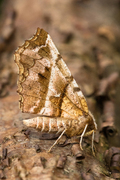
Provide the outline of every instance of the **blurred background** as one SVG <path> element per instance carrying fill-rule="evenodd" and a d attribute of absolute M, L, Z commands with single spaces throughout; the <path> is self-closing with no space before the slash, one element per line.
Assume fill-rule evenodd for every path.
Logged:
<path fill-rule="evenodd" d="M 1 115 L 0 119 L 1 132 L 3 133 L 1 137 L 3 137 L 7 131 L 13 124 L 17 127 L 18 117 L 22 119 L 32 115 L 22 115 L 19 109 L 18 100 L 18 96 L 16 92 L 17 86 L 17 78 L 18 70 L 16 65 L 14 62 L 14 53 L 16 49 L 24 43 L 24 41 L 32 37 L 38 27 L 45 29 L 50 35 L 63 58 L 77 82 L 80 86 L 87 100 L 89 108 L 94 115 L 98 125 L 98 129 L 100 133 L 103 133 L 110 147 L 112 146 L 119 147 L 120 145 L 120 92 L 120 82 L 119 78 L 120 66 L 120 0 L 45 0 L 23 0 L 25 1 L 17 0 L 0 0 L 0 108 Z"/>
<path fill-rule="evenodd" d="M 18 70 L 14 62 L 14 53 L 18 46 L 22 45 L 26 39 L 32 37 L 38 27 L 45 29 L 51 36 L 58 49 L 77 82 L 80 86 L 84 94 L 87 99 L 88 105 L 95 117 L 100 131 L 103 130 L 108 138 L 112 139 L 116 132 L 119 132 L 120 126 L 119 120 L 120 110 L 119 80 L 120 60 L 120 1 L 118 0 L 66 0 L 37 0 L 35 1 L 31 0 L 27 1 L 15 0 L 0 0 L 0 98 L 4 98 L 14 92 L 16 93 L 16 85 Z M 110 140 L 112 144 L 120 145 L 115 135 L 115 140 Z"/>
<path fill-rule="evenodd" d="M 113 125 L 113 120 L 119 121 L 119 117 L 120 101 L 118 81 L 119 78 L 120 62 L 120 1 L 118 0 L 67 0 L 63 1 L 59 0 L 37 0 L 35 1 L 31 0 L 27 1 L 15 0 L 1 0 L 0 3 L 0 97 L 2 98 L 10 94 L 11 88 L 16 85 L 18 70 L 15 64 L 13 55 L 18 46 L 22 45 L 26 39 L 32 37 L 38 27 L 45 29 L 49 33 L 62 56 L 87 99 L 89 106 L 97 120 L 100 127 L 103 120 L 105 124 L 101 126 Z M 99 120 L 100 117 L 102 121 Z M 120 128 L 119 122 L 118 124 Z"/>
<path fill-rule="evenodd" d="M 18 70 L 15 64 L 13 55 L 18 46 L 22 45 L 26 39 L 32 37 L 38 27 L 45 29 L 51 36 L 63 58 L 86 97 L 90 108 L 97 120 L 99 127 L 113 126 L 114 120 L 119 126 L 119 115 L 120 101 L 118 81 L 119 78 L 120 62 L 120 1 L 118 0 L 68 0 L 64 1 L 58 0 L 38 0 L 34 1 L 32 0 L 26 1 L 14 0 L 1 0 L 0 3 L 0 71 L 0 97 L 3 98 L 9 95 L 12 87 L 16 86 Z M 112 128 L 111 133 L 115 130 Z"/>

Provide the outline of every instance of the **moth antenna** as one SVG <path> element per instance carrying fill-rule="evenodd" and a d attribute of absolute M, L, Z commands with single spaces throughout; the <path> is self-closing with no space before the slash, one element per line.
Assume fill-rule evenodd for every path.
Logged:
<path fill-rule="evenodd" d="M 86 131 L 88 124 L 86 124 L 84 129 L 81 135 L 80 142 L 80 146 L 81 150 L 83 150 L 82 145 L 82 143 L 83 137 Z"/>
<path fill-rule="evenodd" d="M 57 143 L 63 135 L 65 133 L 66 129 L 65 129 L 58 138 L 55 142 L 50 148 L 48 151 L 49 153 L 51 150 Z"/>

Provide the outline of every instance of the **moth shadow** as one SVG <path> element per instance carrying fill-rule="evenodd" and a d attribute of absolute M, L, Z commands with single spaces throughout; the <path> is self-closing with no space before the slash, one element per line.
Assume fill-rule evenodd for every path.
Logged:
<path fill-rule="evenodd" d="M 47 133 L 38 131 L 34 129 L 28 128 L 30 129 L 23 129 L 22 131 L 26 137 L 30 139 L 33 138 L 41 140 L 53 140 L 58 138 L 60 134 Z"/>

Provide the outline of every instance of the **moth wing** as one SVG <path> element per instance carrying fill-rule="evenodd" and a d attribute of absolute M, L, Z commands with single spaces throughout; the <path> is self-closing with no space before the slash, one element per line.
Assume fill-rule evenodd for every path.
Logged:
<path fill-rule="evenodd" d="M 19 70 L 18 88 L 18 92 L 20 96 L 20 107 L 23 112 L 28 112 L 42 115 L 47 116 L 59 117 L 70 118 L 77 118 L 84 115 L 85 113 L 88 114 L 88 107 L 85 98 L 82 93 L 76 82 L 72 76 L 68 68 L 60 55 L 51 38 L 47 32 L 42 29 L 38 28 L 36 34 L 29 40 L 25 41 L 25 43 L 21 46 L 18 49 L 15 53 L 15 62 L 17 63 Z"/>

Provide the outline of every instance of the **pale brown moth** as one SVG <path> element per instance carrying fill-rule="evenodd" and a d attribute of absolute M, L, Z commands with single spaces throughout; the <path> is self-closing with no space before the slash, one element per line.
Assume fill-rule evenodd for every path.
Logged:
<path fill-rule="evenodd" d="M 31 119 L 23 120 L 23 123 L 29 127 L 35 128 L 43 132 L 54 133 L 60 133 L 59 137 L 50 149 L 56 144 L 63 134 L 65 134 L 69 137 L 77 136 L 81 136 L 80 141 L 80 146 L 82 150 L 82 139 L 84 135 L 88 135 L 93 134 L 92 141 L 92 147 L 93 149 L 94 132 L 97 128 L 95 120 L 93 116 L 88 109 L 87 103 L 83 94 L 70 72 L 54 44 L 49 34 L 45 30 L 38 28 L 36 33 L 30 40 L 26 40 L 24 44 L 17 49 L 15 53 L 15 62 L 17 63 L 19 70 L 18 88 L 18 92 L 20 97 L 20 107 L 23 112 L 38 114 L 39 116 Z"/>

